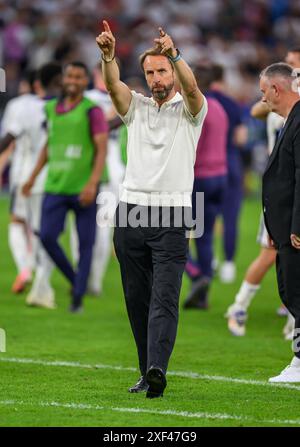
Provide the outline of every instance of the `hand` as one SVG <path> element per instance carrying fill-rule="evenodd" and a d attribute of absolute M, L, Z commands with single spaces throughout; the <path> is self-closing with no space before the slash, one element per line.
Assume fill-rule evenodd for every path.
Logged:
<path fill-rule="evenodd" d="M 291 233 L 290 238 L 292 246 L 296 249 L 300 249 L 300 237 L 296 236 L 298 235 L 292 234 Z"/>
<path fill-rule="evenodd" d="M 115 54 L 115 39 L 110 29 L 109 25 L 107 21 L 103 20 L 103 23 L 104 31 L 96 37 L 96 41 L 99 47 L 103 54 L 105 59 L 109 60 L 113 58 Z"/>
<path fill-rule="evenodd" d="M 275 246 L 274 242 L 271 238 L 269 234 L 267 235 L 268 247 L 270 248 L 274 248 Z"/>
<path fill-rule="evenodd" d="M 154 41 L 159 48 L 161 49 L 161 53 L 168 55 L 166 56 L 176 57 L 177 53 L 177 51 L 172 40 L 170 36 L 166 34 L 164 30 L 160 27 L 159 28 L 160 38 L 158 38 L 154 39 Z"/>
<path fill-rule="evenodd" d="M 88 206 L 92 204 L 95 200 L 97 192 L 97 184 L 89 182 L 84 188 L 80 194 L 79 197 L 79 201 L 82 206 Z"/>
<path fill-rule="evenodd" d="M 22 190 L 22 194 L 27 197 L 30 196 L 32 187 L 33 187 L 34 183 L 34 181 L 30 179 L 23 185 Z"/>

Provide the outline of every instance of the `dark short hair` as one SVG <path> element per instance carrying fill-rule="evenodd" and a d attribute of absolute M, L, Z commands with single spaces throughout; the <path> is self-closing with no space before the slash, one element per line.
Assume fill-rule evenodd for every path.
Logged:
<path fill-rule="evenodd" d="M 299 53 L 300 56 L 300 46 L 296 46 L 298 47 L 293 47 L 289 49 L 288 48 L 288 52 L 295 53 Z"/>
<path fill-rule="evenodd" d="M 200 89 L 204 92 L 205 92 L 209 89 L 213 79 L 212 78 L 212 66 L 210 65 L 204 64 L 200 64 L 195 67 L 193 71 L 198 85 Z"/>
<path fill-rule="evenodd" d="M 55 62 L 49 62 L 42 66 L 39 70 L 37 76 L 41 83 L 44 88 L 47 88 L 52 84 L 56 83 L 57 79 L 62 75 L 62 67 L 59 63 Z"/>
<path fill-rule="evenodd" d="M 211 82 L 219 82 L 223 81 L 224 77 L 224 68 L 222 65 L 218 64 L 212 64 L 211 69 Z"/>
<path fill-rule="evenodd" d="M 80 61 L 71 61 L 73 62 L 68 62 L 64 67 L 64 72 L 69 66 L 74 67 L 80 68 L 84 70 L 87 77 L 89 77 L 89 72 L 88 68 L 86 64 Z"/>
<path fill-rule="evenodd" d="M 38 77 L 38 70 L 34 69 L 30 70 L 26 70 L 22 76 L 22 80 L 26 81 L 29 85 L 32 90 L 33 88 L 34 83 Z"/>
<path fill-rule="evenodd" d="M 144 67 L 143 65 L 145 60 L 147 56 L 164 56 L 169 62 L 172 68 L 173 71 L 174 69 L 174 68 L 168 57 L 164 54 L 162 54 L 160 49 L 156 46 L 148 49 L 139 56 L 139 60 L 142 71 L 144 72 Z"/>
<path fill-rule="evenodd" d="M 194 69 L 194 73 L 198 84 L 201 90 L 205 91 L 209 90 L 210 87 L 213 82 L 219 82 L 223 81 L 224 75 L 224 71 L 223 66 L 218 64 L 206 63 L 198 64 Z"/>

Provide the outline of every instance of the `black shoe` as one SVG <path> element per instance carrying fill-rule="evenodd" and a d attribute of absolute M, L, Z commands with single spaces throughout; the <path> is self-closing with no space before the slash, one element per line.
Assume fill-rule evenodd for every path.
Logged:
<path fill-rule="evenodd" d="M 149 388 L 145 378 L 145 376 L 141 376 L 137 383 L 127 390 L 131 393 L 138 393 L 147 391 L 148 389 Z"/>
<path fill-rule="evenodd" d="M 164 373 L 161 368 L 152 366 L 153 367 L 150 367 L 146 374 L 146 381 L 149 386 L 149 388 L 146 395 L 146 398 L 155 398 L 162 397 L 163 395 L 164 389 L 166 388 L 167 384 L 166 377 Z"/>
<path fill-rule="evenodd" d="M 75 296 L 73 293 L 71 303 L 69 309 L 70 312 L 73 313 L 81 313 L 83 312 L 83 308 L 82 303 L 83 300 L 81 296 Z"/>
<path fill-rule="evenodd" d="M 71 303 L 70 307 L 69 308 L 70 313 L 82 313 L 83 311 L 83 306 L 81 304 L 77 304 Z"/>
<path fill-rule="evenodd" d="M 208 292 L 210 281 L 207 277 L 202 277 L 193 283 L 191 291 L 188 296 L 183 306 L 184 309 L 196 308 L 199 309 L 208 309 Z"/>

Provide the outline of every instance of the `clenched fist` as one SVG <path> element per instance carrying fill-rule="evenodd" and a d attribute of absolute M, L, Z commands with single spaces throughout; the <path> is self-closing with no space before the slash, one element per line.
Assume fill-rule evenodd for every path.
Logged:
<path fill-rule="evenodd" d="M 103 24 L 104 30 L 96 39 L 96 41 L 103 55 L 105 60 L 109 61 L 113 59 L 115 54 L 115 39 L 110 29 L 109 25 L 107 21 L 103 20 Z"/>

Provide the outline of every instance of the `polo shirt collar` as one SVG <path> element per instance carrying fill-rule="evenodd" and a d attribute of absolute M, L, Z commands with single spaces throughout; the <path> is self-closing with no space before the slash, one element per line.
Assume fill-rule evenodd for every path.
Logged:
<path fill-rule="evenodd" d="M 176 92 L 176 93 L 170 100 L 163 103 L 161 107 L 165 107 L 170 104 L 180 101 L 182 98 L 181 94 L 178 92 Z M 159 107 L 156 101 L 151 96 L 151 100 L 155 106 Z"/>

